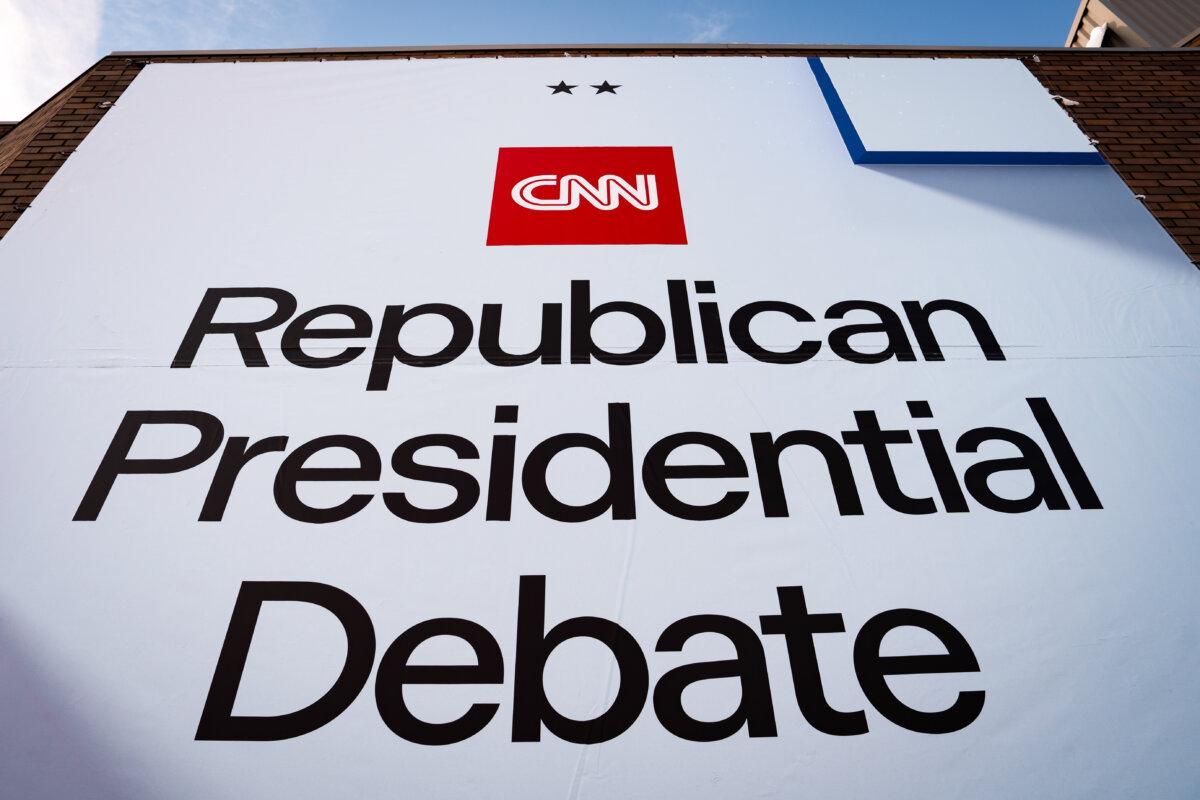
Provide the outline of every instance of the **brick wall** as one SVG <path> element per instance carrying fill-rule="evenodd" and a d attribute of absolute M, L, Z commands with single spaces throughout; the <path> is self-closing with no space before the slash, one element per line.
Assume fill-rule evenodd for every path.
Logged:
<path fill-rule="evenodd" d="M 96 68 L 92 69 L 42 105 L 0 138 L 0 238 L 7 232 L 82 139 L 98 121 L 102 113 L 85 120 L 68 108 L 80 87 Z"/>
<path fill-rule="evenodd" d="M 1200 263 L 1200 49 L 1160 51 L 1053 49 L 1048 50 L 823 48 L 721 46 L 703 47 L 575 47 L 568 47 L 570 53 L 598 57 L 617 55 L 739 55 L 772 56 L 841 55 L 927 57 L 1007 57 L 1020 59 L 1050 92 L 1076 103 L 1064 106 L 1083 130 L 1098 142 L 1098 149 L 1195 263 Z M 561 55 L 564 47 L 548 48 L 491 48 L 426 51 L 401 50 L 151 54 L 107 56 L 0 140 L 0 238 L 8 231 L 52 175 L 148 62 L 330 60 Z"/>
<path fill-rule="evenodd" d="M 1067 52 L 1046 53 L 1024 61 L 1049 91 L 1080 103 L 1066 108 L 1082 129 L 1093 138 L 1108 161 L 1195 263 L 1200 263 L 1200 51 L 1147 52 L 1129 51 L 1092 59 L 1072 59 Z"/>

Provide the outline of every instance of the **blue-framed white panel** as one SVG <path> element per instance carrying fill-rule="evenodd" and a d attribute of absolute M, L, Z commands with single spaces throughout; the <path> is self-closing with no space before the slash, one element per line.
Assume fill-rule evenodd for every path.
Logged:
<path fill-rule="evenodd" d="M 1011 60 L 942 59 L 823 59 L 812 57 L 808 61 L 854 164 L 999 165 L 1104 165 L 1104 159 L 1021 63 Z"/>

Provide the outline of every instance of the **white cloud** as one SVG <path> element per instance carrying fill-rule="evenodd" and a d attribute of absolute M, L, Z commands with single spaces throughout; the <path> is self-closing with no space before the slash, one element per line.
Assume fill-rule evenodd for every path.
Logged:
<path fill-rule="evenodd" d="M 316 26 L 311 4 L 305 0 L 105 0 L 102 42 L 105 50 L 270 48 L 275 47 L 300 47 L 313 44 L 312 37 Z"/>
<path fill-rule="evenodd" d="M 268 48 L 312 46 L 320 27 L 311 0 L 0 0 L 0 120 L 19 120 L 107 52 L 118 50 Z"/>
<path fill-rule="evenodd" d="M 101 22 L 101 0 L 0 0 L 0 120 L 19 120 L 64 86 L 97 59 Z"/>
<path fill-rule="evenodd" d="M 709 10 L 702 13 L 685 12 L 679 16 L 690 31 L 690 41 L 694 43 L 709 43 L 724 40 L 732 24 L 734 18 L 730 13 L 718 10 Z"/>

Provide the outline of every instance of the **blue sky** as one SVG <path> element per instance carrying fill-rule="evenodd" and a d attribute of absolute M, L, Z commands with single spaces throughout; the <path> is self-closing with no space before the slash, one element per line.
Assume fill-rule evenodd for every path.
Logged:
<path fill-rule="evenodd" d="M 113 50 L 515 43 L 643 42 L 783 42 L 806 43 L 1010 45 L 1061 46 L 1078 4 L 1077 0 L 1012 0 L 998 5 L 967 0 L 675 0 L 610 0 L 606 2 L 450 0 L 167 0 L 0 0 L 0 119 L 18 119 L 103 54 Z"/>

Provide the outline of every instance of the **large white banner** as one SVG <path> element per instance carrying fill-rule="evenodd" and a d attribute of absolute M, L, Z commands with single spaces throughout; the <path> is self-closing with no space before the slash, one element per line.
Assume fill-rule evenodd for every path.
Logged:
<path fill-rule="evenodd" d="M 1192 469 L 1200 446 L 1200 275 L 1108 166 L 856 165 L 805 58 L 506 59 L 148 65 L 0 244 L 0 397 L 4 450 L 0 512 L 0 796 L 35 797 L 1192 797 L 1198 789 L 1200 503 Z"/>

